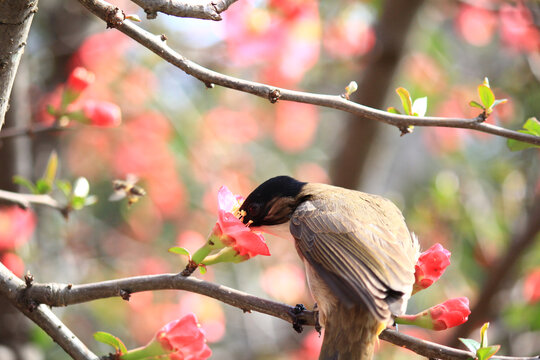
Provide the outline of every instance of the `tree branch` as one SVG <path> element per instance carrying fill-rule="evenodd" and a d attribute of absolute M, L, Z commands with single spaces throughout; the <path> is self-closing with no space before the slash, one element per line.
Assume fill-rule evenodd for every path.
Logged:
<path fill-rule="evenodd" d="M 0 132 L 0 141 L 6 139 L 22 136 L 29 136 L 31 137 L 37 134 L 40 134 L 52 132 L 53 133 L 67 130 L 72 129 L 71 127 L 54 125 L 53 126 L 47 125 L 38 125 L 40 124 L 26 127 L 11 127 L 7 128 Z"/>
<path fill-rule="evenodd" d="M 184 290 L 211 297 L 247 312 L 255 311 L 276 317 L 291 323 L 294 321 L 293 307 L 285 304 L 261 298 L 221 285 L 208 282 L 192 277 L 185 277 L 178 274 L 162 274 L 156 275 L 140 276 L 81 285 L 61 284 L 56 283 L 40 284 L 35 283 L 27 289 L 20 289 L 19 301 L 24 304 L 33 303 L 42 303 L 51 306 L 66 306 L 106 298 L 119 296 L 129 301 L 129 294 L 144 291 L 167 290 Z M 409 336 L 387 328 L 381 335 L 381 339 L 406 348 L 426 357 L 435 357 L 439 359 L 457 360 L 475 358 L 474 354 L 470 352 L 451 348 Z M 313 311 L 306 311 L 299 316 L 304 325 L 313 326 L 317 323 Z M 528 360 L 540 359 L 538 356 L 525 358 L 507 357 L 492 357 L 496 359 Z"/>
<path fill-rule="evenodd" d="M 0 4 L 0 131 L 3 125 L 6 113 L 9 107 L 9 100 L 15 77 L 20 61 L 22 55 L 26 46 L 26 42 L 34 14 L 37 12 L 37 0 L 28 0 L 24 1 L 1 1 Z"/>
<path fill-rule="evenodd" d="M 153 19 L 157 17 L 157 12 L 161 12 L 172 16 L 193 18 L 218 21 L 222 20 L 220 13 L 228 9 L 229 6 L 238 0 L 216 0 L 208 2 L 200 1 L 196 2 L 194 1 L 186 2 L 175 0 L 131 0 L 142 8 L 143 8 L 147 15 L 147 19 Z"/>
<path fill-rule="evenodd" d="M 0 200 L 5 200 L 16 204 L 26 209 L 30 207 L 31 204 L 43 205 L 51 207 L 57 209 L 63 213 L 66 211 L 66 207 L 62 205 L 48 194 L 24 194 L 0 190 Z"/>
<path fill-rule="evenodd" d="M 129 21 L 124 21 L 124 15 L 119 9 L 102 0 L 77 0 L 93 13 L 106 22 L 108 27 L 114 27 L 150 50 L 168 62 L 203 82 L 208 86 L 214 84 L 259 96 L 267 99 L 273 103 L 279 100 L 293 101 L 337 109 L 356 115 L 361 119 L 367 119 L 383 122 L 395 126 L 400 130 L 412 125 L 428 127 L 432 126 L 471 129 L 521 141 L 540 146 L 540 137 L 503 128 L 483 122 L 481 115 L 474 119 L 430 117 L 419 117 L 393 114 L 349 101 L 338 95 L 326 95 L 303 92 L 274 87 L 221 74 L 203 67 L 189 60 L 172 49 L 159 37 L 148 32 Z"/>
<path fill-rule="evenodd" d="M 12 273 L 0 262 L 0 295 L 6 298 L 26 316 L 37 324 L 41 328 L 71 356 L 74 360 L 98 360 L 99 358 L 88 349 L 53 313 L 46 305 L 20 301 L 20 297 L 27 288 L 24 282 Z"/>

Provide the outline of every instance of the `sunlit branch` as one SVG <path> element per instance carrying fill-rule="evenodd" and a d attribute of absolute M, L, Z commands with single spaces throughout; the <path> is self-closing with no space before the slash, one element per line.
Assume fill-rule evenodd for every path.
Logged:
<path fill-rule="evenodd" d="M 147 14 L 147 18 L 152 19 L 157 16 L 157 12 L 161 12 L 172 16 L 194 18 L 218 21 L 222 20 L 221 13 L 226 10 L 233 3 L 238 0 L 214 0 L 206 3 L 203 1 L 194 2 L 196 1 L 161 0 L 131 0 L 145 10 Z"/>
<path fill-rule="evenodd" d="M 93 13 L 106 22 L 108 27 L 114 27 L 180 69 L 203 82 L 208 86 L 214 84 L 259 96 L 274 102 L 281 100 L 293 101 L 342 110 L 358 116 L 360 120 L 373 120 L 383 122 L 395 126 L 401 130 L 405 129 L 409 126 L 440 127 L 448 127 L 470 129 L 492 134 L 533 144 L 540 145 L 540 137 L 511 130 L 483 122 L 481 116 L 471 119 L 459 118 L 421 117 L 398 115 L 375 109 L 347 100 L 339 95 L 326 95 L 303 92 L 274 87 L 221 74 L 203 67 L 189 60 L 172 49 L 160 37 L 150 33 L 129 21 L 124 21 L 124 16 L 121 11 L 103 0 L 78 0 Z"/>
<path fill-rule="evenodd" d="M 130 294 L 143 291 L 168 290 L 184 290 L 211 297 L 247 312 L 255 311 L 273 316 L 292 323 L 294 319 L 292 306 L 261 298 L 221 285 L 208 282 L 192 277 L 185 277 L 178 274 L 160 274 L 119 279 L 80 285 L 63 284 L 55 283 L 41 284 L 35 283 L 27 289 L 21 289 L 19 298 L 22 303 L 42 303 L 51 306 L 66 306 L 105 298 L 118 297 L 129 300 Z M 387 329 L 380 335 L 381 339 L 406 348 L 426 357 L 453 360 L 463 360 L 476 357 L 471 352 L 447 347 L 438 344 L 408 336 L 391 329 Z M 310 311 L 306 311 L 299 317 L 304 325 L 312 326 L 316 324 L 314 313 Z M 493 357 L 493 359 L 502 359 L 523 360 L 540 359 L 539 357 L 522 358 L 518 357 Z"/>
<path fill-rule="evenodd" d="M 42 195 L 38 194 L 24 194 L 0 190 L 0 200 L 3 200 L 14 203 L 24 208 L 29 208 L 32 204 L 39 205 L 43 205 L 51 207 L 63 212 L 67 209 L 59 203 L 53 198 L 49 195 L 45 194 Z"/>
<path fill-rule="evenodd" d="M 24 282 L 12 273 L 0 262 L 0 296 L 5 297 L 27 317 L 33 321 L 41 328 L 75 360 L 98 360 L 99 358 L 88 349 L 54 314 L 48 306 L 43 304 L 30 303 L 21 301 L 21 296 L 27 288 Z"/>

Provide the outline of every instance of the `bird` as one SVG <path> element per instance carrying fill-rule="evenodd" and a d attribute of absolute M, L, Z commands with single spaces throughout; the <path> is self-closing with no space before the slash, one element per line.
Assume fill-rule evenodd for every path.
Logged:
<path fill-rule="evenodd" d="M 326 184 L 302 182 L 288 176 L 276 176 L 262 183 L 247 196 L 239 209 L 241 220 L 253 230 L 263 232 L 294 241 L 296 249 L 305 267 L 307 282 L 318 311 L 319 323 L 325 329 L 319 360 L 371 360 L 378 336 L 386 327 L 394 323 L 394 317 L 404 313 L 415 281 L 415 266 L 419 252 L 418 239 L 409 231 L 401 211 L 389 200 L 379 196 Z"/>

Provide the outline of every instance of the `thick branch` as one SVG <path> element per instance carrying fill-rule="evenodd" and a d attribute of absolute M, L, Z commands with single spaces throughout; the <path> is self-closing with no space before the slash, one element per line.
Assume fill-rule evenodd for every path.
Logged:
<path fill-rule="evenodd" d="M 41 328 L 71 356 L 74 360 L 98 360 L 99 358 L 88 349 L 51 311 L 46 305 L 33 303 L 27 303 L 20 300 L 20 296 L 26 287 L 25 283 L 8 270 L 1 262 L 0 264 L 0 295 L 6 298 L 24 314 Z"/>
<path fill-rule="evenodd" d="M 293 307 L 280 303 L 264 299 L 230 288 L 191 277 L 185 277 L 178 274 L 162 274 L 158 275 L 141 276 L 81 285 L 70 285 L 53 283 L 45 284 L 34 283 L 29 289 L 20 290 L 20 301 L 26 304 L 30 302 L 43 303 L 52 306 L 65 306 L 99 299 L 119 296 L 128 300 L 131 293 L 143 291 L 176 289 L 189 291 L 211 297 L 247 312 L 256 311 L 282 319 L 289 322 L 293 321 Z M 426 357 L 435 357 L 440 359 L 457 360 L 474 358 L 474 354 L 466 351 L 451 348 L 405 335 L 393 330 L 387 329 L 380 335 L 381 339 L 406 348 Z M 304 325 L 312 326 L 316 324 L 314 313 L 306 310 L 301 317 Z M 517 360 L 540 359 L 539 357 L 524 358 L 504 357 L 493 357 L 493 359 L 510 359 Z"/>
<path fill-rule="evenodd" d="M 356 115 L 361 119 L 368 119 L 386 123 L 402 129 L 411 125 L 418 126 L 428 126 L 449 127 L 471 129 L 521 141 L 540 146 L 540 136 L 536 136 L 522 133 L 482 122 L 481 116 L 473 119 L 430 117 L 418 117 L 393 114 L 361 105 L 345 99 L 337 95 L 326 95 L 309 93 L 278 88 L 221 74 L 203 67 L 187 59 L 166 45 L 164 41 L 129 21 L 123 21 L 122 12 L 103 0 L 78 0 L 88 9 L 107 23 L 109 27 L 114 27 L 152 51 L 165 60 L 208 85 L 214 84 L 259 96 L 268 99 L 272 102 L 280 100 L 294 101 L 337 109 Z"/>
<path fill-rule="evenodd" d="M 147 19 L 153 19 L 157 16 L 157 12 L 161 12 L 172 16 L 194 18 L 218 21 L 222 20 L 220 13 L 226 10 L 233 3 L 238 0 L 216 0 L 208 2 L 200 1 L 189 1 L 187 2 L 175 0 L 131 0 L 144 9 L 147 14 Z"/>
<path fill-rule="evenodd" d="M 3 126 L 5 115 L 8 109 L 9 100 L 15 77 L 26 43 L 28 35 L 34 14 L 37 10 L 37 0 L 27 0 L 23 1 L 1 1 L 0 4 L 0 131 Z"/>

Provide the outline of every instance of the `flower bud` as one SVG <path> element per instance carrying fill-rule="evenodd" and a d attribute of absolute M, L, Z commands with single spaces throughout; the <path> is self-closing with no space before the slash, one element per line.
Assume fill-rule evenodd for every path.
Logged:
<path fill-rule="evenodd" d="M 121 121 L 121 111 L 118 105 L 110 102 L 102 101 L 91 100 L 87 100 L 83 105 L 83 113 L 84 115 L 91 125 L 105 127 L 112 127 L 120 125 Z"/>
<path fill-rule="evenodd" d="M 461 297 L 450 299 L 440 304 L 434 306 L 416 315 L 403 315 L 396 318 L 396 323 L 414 325 L 438 331 L 443 330 L 460 325 L 467 321 L 470 313 L 468 297 Z"/>
<path fill-rule="evenodd" d="M 450 252 L 437 243 L 429 249 L 421 254 L 415 266 L 415 283 L 413 289 L 413 294 L 421 290 L 429 287 L 441 277 L 447 267 L 450 263 Z"/>
<path fill-rule="evenodd" d="M 76 93 L 80 93 L 86 89 L 90 85 L 94 82 L 95 78 L 95 74 L 82 67 L 76 67 L 70 74 L 68 78 L 67 84 L 67 88 Z"/>

